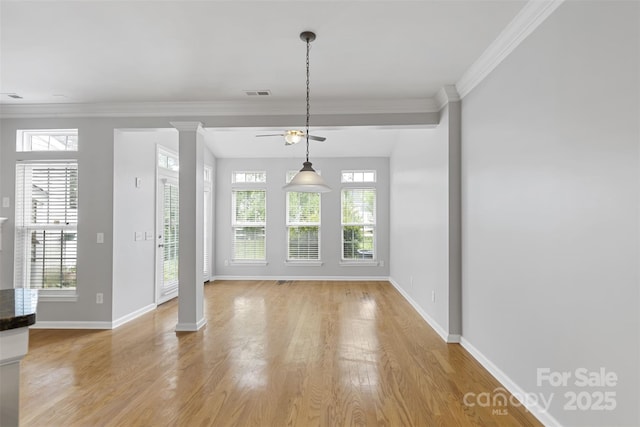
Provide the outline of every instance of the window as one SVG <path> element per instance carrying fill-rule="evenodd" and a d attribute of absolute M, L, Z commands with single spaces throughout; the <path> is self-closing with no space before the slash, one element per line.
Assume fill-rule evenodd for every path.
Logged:
<path fill-rule="evenodd" d="M 177 153 L 172 152 L 162 147 L 158 147 L 158 167 L 169 170 L 175 172 L 179 172 L 179 159 Z"/>
<path fill-rule="evenodd" d="M 265 236 L 266 220 L 266 191 L 261 189 L 237 189 L 232 191 L 232 226 L 233 230 L 232 253 L 232 259 L 235 261 L 266 261 L 266 240 Z"/>
<path fill-rule="evenodd" d="M 376 183 L 376 170 L 365 170 L 363 171 L 342 171 L 341 178 L 342 183 Z"/>
<path fill-rule="evenodd" d="M 341 195 L 342 227 L 342 261 L 376 260 L 375 246 L 376 234 L 376 188 L 344 188 Z"/>
<path fill-rule="evenodd" d="M 232 179 L 232 183 L 266 183 L 266 172 L 262 171 L 246 172 L 241 172 L 235 171 L 237 172 L 233 172 Z"/>
<path fill-rule="evenodd" d="M 18 136 L 16 146 L 16 152 L 43 151 L 78 151 L 78 132 L 76 128 L 69 130 L 24 130 L 18 131 Z"/>
<path fill-rule="evenodd" d="M 212 220 L 212 175 L 213 171 L 211 167 L 205 166 L 204 169 L 204 183 L 203 187 L 204 197 L 204 209 L 203 216 L 204 220 L 203 227 L 203 277 L 204 281 L 208 281 L 211 275 L 210 271 L 212 239 L 211 240 Z"/>
<path fill-rule="evenodd" d="M 16 167 L 16 224 L 15 247 L 15 286 L 48 290 L 76 290 L 78 199 L 78 169 L 76 160 L 64 162 L 19 162 Z"/>
<path fill-rule="evenodd" d="M 288 244 L 287 259 L 292 261 L 299 260 L 320 260 L 319 248 L 320 230 L 320 193 L 287 192 L 287 222 Z"/>

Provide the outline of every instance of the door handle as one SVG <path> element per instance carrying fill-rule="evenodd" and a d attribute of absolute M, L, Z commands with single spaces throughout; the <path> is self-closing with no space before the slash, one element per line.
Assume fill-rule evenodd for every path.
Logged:
<path fill-rule="evenodd" d="M 159 248 L 164 247 L 164 244 L 159 244 L 158 246 Z"/>

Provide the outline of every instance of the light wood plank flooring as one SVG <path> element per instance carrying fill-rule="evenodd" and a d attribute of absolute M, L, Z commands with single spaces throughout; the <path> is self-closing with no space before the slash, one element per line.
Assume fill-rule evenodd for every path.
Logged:
<path fill-rule="evenodd" d="M 499 408 L 508 415 L 493 414 L 491 408 L 465 406 L 462 399 L 466 392 L 490 392 L 501 386 L 459 345 L 446 345 L 388 282 L 330 282 L 220 281 L 205 285 L 207 327 L 196 333 L 175 333 L 177 301 L 168 302 L 158 309 L 112 331 L 68 330 L 31 330 L 29 352 L 22 363 L 21 394 L 21 426 L 471 426 L 540 426 L 533 416 L 520 407 Z"/>

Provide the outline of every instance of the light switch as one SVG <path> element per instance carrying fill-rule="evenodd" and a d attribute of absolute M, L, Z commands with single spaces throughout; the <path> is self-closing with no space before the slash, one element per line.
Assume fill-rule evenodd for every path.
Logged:
<path fill-rule="evenodd" d="M 97 233 L 97 237 L 96 242 L 99 244 L 103 244 L 104 242 L 104 233 Z"/>
<path fill-rule="evenodd" d="M 153 240 L 153 232 L 145 232 L 145 240 Z"/>
<path fill-rule="evenodd" d="M 138 177 L 136 177 L 135 180 L 135 186 L 136 188 L 140 188 L 142 184 L 142 179 Z"/>
<path fill-rule="evenodd" d="M 134 240 L 137 241 L 143 240 L 143 232 L 139 231 L 136 231 L 134 236 Z"/>
<path fill-rule="evenodd" d="M 2 207 L 5 208 L 9 208 L 10 206 L 10 198 L 8 197 L 3 197 L 2 200 Z"/>

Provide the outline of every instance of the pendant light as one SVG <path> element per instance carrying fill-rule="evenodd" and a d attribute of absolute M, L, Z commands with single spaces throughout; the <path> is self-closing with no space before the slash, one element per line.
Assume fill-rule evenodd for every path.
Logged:
<path fill-rule="evenodd" d="M 312 164 L 309 160 L 309 133 L 310 111 L 310 82 L 309 77 L 310 73 L 309 60 L 310 43 L 316 39 L 315 33 L 308 31 L 300 33 L 300 37 L 306 44 L 306 129 L 305 133 L 306 141 L 306 160 L 303 164 L 303 168 L 299 171 L 283 189 L 288 192 L 318 192 L 322 193 L 331 191 L 331 188 L 327 185 L 319 174 L 312 168 Z"/>

